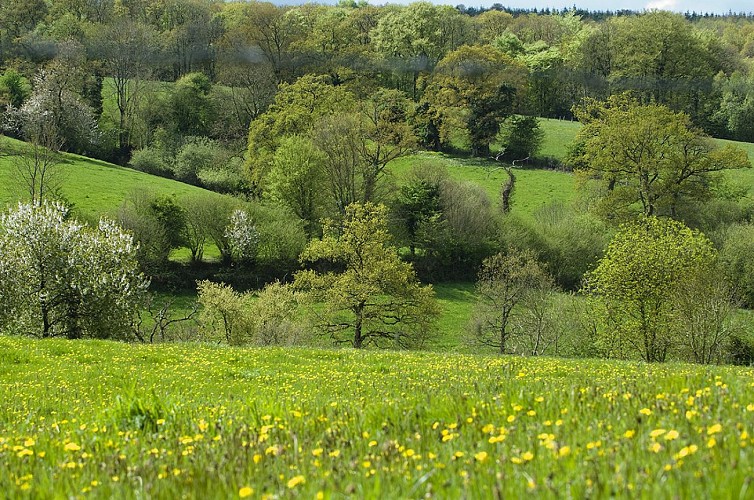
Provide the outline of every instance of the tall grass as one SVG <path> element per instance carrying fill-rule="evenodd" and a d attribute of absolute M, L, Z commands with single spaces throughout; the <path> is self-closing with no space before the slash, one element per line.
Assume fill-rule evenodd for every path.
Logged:
<path fill-rule="evenodd" d="M 246 496 L 399 498 L 428 496 L 480 498 L 538 496 L 682 498 L 747 497 L 754 470 L 753 369 L 564 360 L 398 352 L 369 352 L 298 349 L 242 349 L 203 345 L 134 346 L 98 341 L 39 341 L 0 337 L 0 391 L 0 492 L 12 498 L 71 497 L 89 494 L 99 498 L 174 497 L 227 498 Z"/>

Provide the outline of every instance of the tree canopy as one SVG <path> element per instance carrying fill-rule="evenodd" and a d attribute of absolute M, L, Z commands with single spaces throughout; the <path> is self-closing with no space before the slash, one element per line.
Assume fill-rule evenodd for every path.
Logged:
<path fill-rule="evenodd" d="M 678 295 L 687 283 L 692 281 L 704 271 L 713 268 L 716 252 L 710 239 L 674 220 L 646 217 L 622 226 L 609 244 L 597 267 L 586 275 L 584 291 L 596 299 L 602 319 L 603 347 L 611 355 L 620 357 L 635 353 L 648 362 L 664 362 L 672 348 L 677 347 L 677 330 L 674 326 Z"/>
<path fill-rule="evenodd" d="M 367 203 L 348 205 L 342 225 L 331 221 L 326 222 L 322 239 L 311 241 L 300 257 L 302 262 L 314 265 L 313 269 L 301 271 L 295 275 L 295 286 L 311 293 L 313 300 L 322 302 L 322 309 L 314 308 L 319 329 L 337 342 L 347 342 L 357 349 L 371 345 L 379 347 L 407 347 L 419 345 L 430 334 L 439 312 L 431 286 L 421 286 L 410 264 L 401 261 L 395 247 L 391 246 L 386 222 L 387 212 L 385 206 Z"/>
<path fill-rule="evenodd" d="M 719 178 L 714 175 L 721 171 L 751 167 L 746 152 L 734 146 L 716 147 L 709 138 L 692 125 L 688 115 L 674 112 L 665 106 L 654 104 L 642 105 L 625 95 L 611 97 L 605 102 L 587 100 L 575 112 L 584 125 L 578 134 L 577 141 L 569 160 L 574 167 L 601 181 L 604 195 L 605 211 L 613 214 L 630 213 L 638 206 L 638 212 L 646 216 L 657 215 L 675 216 L 683 205 L 693 201 L 703 201 L 709 199 Z"/>

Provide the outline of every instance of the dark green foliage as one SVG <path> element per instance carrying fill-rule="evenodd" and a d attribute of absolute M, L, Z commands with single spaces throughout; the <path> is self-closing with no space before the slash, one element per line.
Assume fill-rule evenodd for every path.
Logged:
<path fill-rule="evenodd" d="M 212 86 L 210 79 L 202 73 L 190 73 L 178 80 L 169 100 L 171 122 L 175 130 L 182 135 L 200 136 L 209 134 L 214 116 L 214 111 L 210 97 L 210 93 Z"/>
<path fill-rule="evenodd" d="M 544 138 L 544 133 L 540 127 L 537 118 L 530 116 L 513 116 L 508 119 L 502 128 L 499 137 L 502 145 L 503 157 L 512 160 L 520 160 L 536 156 L 540 149 Z"/>
<path fill-rule="evenodd" d="M 10 105 L 19 108 L 27 98 L 31 95 L 31 86 L 28 80 L 20 73 L 12 68 L 7 68 L 0 78 L 0 105 Z"/>

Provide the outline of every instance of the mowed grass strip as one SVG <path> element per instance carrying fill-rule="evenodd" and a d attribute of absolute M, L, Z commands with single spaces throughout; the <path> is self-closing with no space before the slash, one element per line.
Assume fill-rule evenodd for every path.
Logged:
<path fill-rule="evenodd" d="M 571 360 L 343 350 L 245 349 L 203 345 L 129 345 L 100 341 L 45 341 L 0 337 L 0 491 L 13 498 L 71 497 L 89 493 L 96 497 L 219 498 L 275 496 L 393 498 L 436 496 L 448 498 L 487 498 L 528 495 L 586 497 L 746 497 L 754 470 L 754 410 L 753 369 Z"/>

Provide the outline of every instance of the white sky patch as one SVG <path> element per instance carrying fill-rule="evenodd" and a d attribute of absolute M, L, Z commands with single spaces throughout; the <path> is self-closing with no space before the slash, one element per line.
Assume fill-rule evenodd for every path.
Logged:
<path fill-rule="evenodd" d="M 645 9 L 650 10 L 658 9 L 659 10 L 664 10 L 677 11 L 681 10 L 678 0 L 652 0 L 646 4 Z"/>

